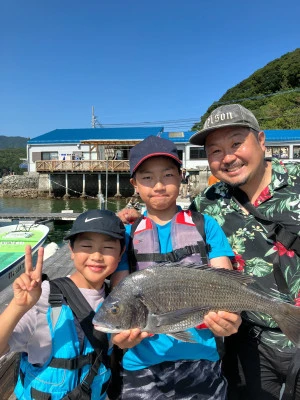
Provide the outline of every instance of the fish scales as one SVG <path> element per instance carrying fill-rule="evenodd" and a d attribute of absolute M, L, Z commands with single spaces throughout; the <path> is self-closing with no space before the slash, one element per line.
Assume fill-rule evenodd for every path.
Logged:
<path fill-rule="evenodd" d="M 231 312 L 251 311 L 269 314 L 277 323 L 282 330 L 296 345 L 300 347 L 300 309 L 280 299 L 265 295 L 250 286 L 256 280 L 252 277 L 235 271 L 190 265 L 182 266 L 168 264 L 161 266 L 154 266 L 130 275 L 121 282 L 110 294 L 105 300 L 102 306 L 95 316 L 93 321 L 97 329 L 107 332 L 116 332 L 137 327 L 144 331 L 171 334 L 175 332 L 182 332 L 201 323 L 205 314 L 211 311 L 225 310 Z"/>
<path fill-rule="evenodd" d="M 266 297 L 255 292 L 253 294 L 246 285 L 242 285 L 231 277 L 223 276 L 219 273 L 213 274 L 211 269 L 205 269 L 201 272 L 201 279 L 199 279 L 199 269 L 172 267 L 163 267 L 165 271 L 161 271 L 159 267 L 154 268 L 145 270 L 142 277 L 132 277 L 134 291 L 139 291 L 142 286 L 143 295 L 145 299 L 151 298 L 152 302 L 148 304 L 150 311 L 155 314 L 159 314 L 186 308 L 196 307 L 203 305 L 203 311 L 198 311 L 188 317 L 179 323 L 157 328 L 157 332 L 172 331 L 179 328 L 183 330 L 200 323 L 207 312 L 222 310 L 234 312 L 240 312 L 244 310 L 258 311 L 268 313 L 273 313 L 279 305 L 269 299 L 270 303 L 266 303 Z M 155 292 L 153 289 L 153 282 L 157 282 L 155 285 Z"/>

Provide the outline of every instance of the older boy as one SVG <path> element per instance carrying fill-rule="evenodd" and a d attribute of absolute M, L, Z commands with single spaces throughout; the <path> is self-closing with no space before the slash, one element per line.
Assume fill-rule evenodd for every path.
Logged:
<path fill-rule="evenodd" d="M 221 267 L 231 269 L 231 263 L 229 259 L 233 254 L 221 227 L 210 217 L 204 215 L 204 227 L 206 242 L 194 223 L 192 213 L 181 211 L 175 203 L 179 193 L 181 177 L 180 170 L 181 163 L 175 146 L 171 141 L 158 137 L 150 136 L 133 148 L 130 153 L 130 161 L 131 183 L 147 207 L 147 212 L 132 234 L 130 224 L 126 230 L 132 235 L 137 269 L 142 269 L 155 262 L 164 262 L 177 257 L 181 263 L 192 260 L 202 263 L 203 249 L 207 243 L 210 247 L 208 253 L 209 262 L 212 267 Z M 226 396 L 226 381 L 221 374 L 220 359 L 214 335 L 226 336 L 236 332 L 240 323 L 240 317 L 235 314 L 220 312 L 208 314 L 205 320 L 210 329 L 198 327 L 191 330 L 196 343 L 187 343 L 165 335 L 148 336 L 145 332 L 141 333 L 137 330 L 126 331 L 114 336 L 113 342 L 122 348 L 129 348 L 122 359 L 124 369 L 122 399 L 164 399 L 168 398 L 185 399 L 205 399 L 224 400 Z M 116 277 L 127 272 L 116 272 Z M 185 254 L 182 258 L 178 254 Z"/>
<path fill-rule="evenodd" d="M 19 380 L 15 392 L 18 399 L 45 399 L 58 400 L 73 395 L 70 399 L 74 398 L 74 390 L 81 390 L 76 398 L 104 400 L 106 396 L 106 389 L 110 376 L 110 371 L 104 363 L 98 363 L 92 346 L 65 299 L 57 309 L 57 303 L 49 305 L 51 290 L 49 280 L 42 283 L 43 249 L 39 249 L 36 269 L 32 267 L 31 247 L 27 245 L 25 263 L 25 273 L 15 280 L 13 284 L 14 297 L 0 317 L 0 355 L 11 351 L 22 352 Z M 104 279 L 113 273 L 117 267 L 125 248 L 125 229 L 121 221 L 113 212 L 100 210 L 91 210 L 83 213 L 76 219 L 70 232 L 65 239 L 69 239 L 71 255 L 76 270 L 70 277 L 70 283 L 75 285 L 75 292 L 79 288 L 76 299 L 79 305 L 82 294 L 93 311 L 100 307 L 105 297 L 104 284 Z M 91 365 L 97 365 L 95 377 L 90 381 Z"/>

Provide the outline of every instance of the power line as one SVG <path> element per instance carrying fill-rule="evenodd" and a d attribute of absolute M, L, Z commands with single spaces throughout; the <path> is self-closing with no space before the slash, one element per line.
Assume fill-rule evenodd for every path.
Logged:
<path fill-rule="evenodd" d="M 105 128 L 120 127 L 132 127 L 136 126 L 138 127 L 149 126 L 162 125 L 166 128 L 173 131 L 180 130 L 186 131 L 191 130 L 192 126 L 200 123 L 200 117 L 192 117 L 188 118 L 165 120 L 134 122 L 110 123 L 105 124 L 101 123 L 101 127 Z M 234 103 L 239 103 L 248 100 L 254 100 L 296 92 L 300 92 L 300 88 L 296 88 L 284 91 L 280 91 L 267 94 L 254 96 L 231 100 L 226 102 L 218 101 L 214 102 L 213 105 L 222 105 Z M 271 118 L 269 115 L 265 117 L 261 117 L 260 119 L 267 119 Z M 288 108 L 283 111 L 289 110 Z M 254 112 L 256 110 L 250 110 Z"/>

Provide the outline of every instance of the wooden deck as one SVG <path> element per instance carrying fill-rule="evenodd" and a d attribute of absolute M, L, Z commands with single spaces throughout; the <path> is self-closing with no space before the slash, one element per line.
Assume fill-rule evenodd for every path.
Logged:
<path fill-rule="evenodd" d="M 7 221 L 20 220 L 20 221 L 24 220 L 24 221 L 28 220 L 42 223 L 43 221 L 62 220 L 67 220 L 71 221 L 76 219 L 80 214 L 80 213 L 65 212 L 57 213 L 35 213 L 37 212 L 31 213 L 5 213 L 1 212 L 0 215 L 0 220 Z"/>
<path fill-rule="evenodd" d="M 43 272 L 47 274 L 52 279 L 63 276 L 69 275 L 74 269 L 72 260 L 70 258 L 68 245 L 66 244 L 53 255 L 44 262 Z M 7 356 L 0 357 L 0 396 L 1 400 L 10 400 L 15 399 L 13 392 L 15 381 L 15 366 L 16 354 L 10 354 Z M 0 312 L 2 313 L 13 296 L 12 285 L 0 292 Z"/>

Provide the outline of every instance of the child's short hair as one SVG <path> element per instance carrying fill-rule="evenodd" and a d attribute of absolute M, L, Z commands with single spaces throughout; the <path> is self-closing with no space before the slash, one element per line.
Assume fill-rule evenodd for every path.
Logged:
<path fill-rule="evenodd" d="M 114 212 L 107 210 L 100 210 L 96 209 L 94 210 L 90 210 L 80 214 L 74 222 L 72 227 L 69 233 L 64 238 L 64 240 L 69 240 L 72 248 L 76 237 L 79 233 L 90 232 L 105 234 L 116 239 L 120 239 L 122 249 L 125 244 L 125 228 L 123 223 L 120 218 L 116 216 Z"/>
<path fill-rule="evenodd" d="M 182 165 L 182 161 L 179 158 L 176 146 L 173 142 L 167 139 L 162 138 L 158 136 L 149 136 L 139 143 L 133 147 L 130 151 L 130 158 L 129 156 L 130 164 L 130 176 L 133 177 L 135 173 L 138 168 L 143 162 L 149 158 L 153 157 L 164 156 L 170 158 L 180 167 Z"/>

